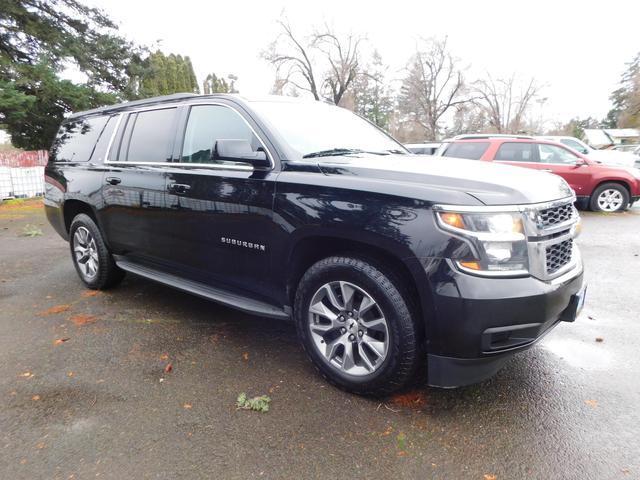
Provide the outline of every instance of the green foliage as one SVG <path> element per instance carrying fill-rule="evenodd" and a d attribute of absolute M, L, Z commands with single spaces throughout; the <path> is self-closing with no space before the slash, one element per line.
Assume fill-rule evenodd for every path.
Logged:
<path fill-rule="evenodd" d="M 0 70 L 0 76 L 6 80 L 16 74 L 12 67 L 16 65 L 36 65 L 46 58 L 49 65 L 54 71 L 59 71 L 66 62 L 72 61 L 88 78 L 88 84 L 102 87 L 107 90 L 120 91 L 127 87 L 127 69 L 130 63 L 139 61 L 140 50 L 117 34 L 117 26 L 100 10 L 83 5 L 76 0 L 3 0 L 0 12 Z"/>
<path fill-rule="evenodd" d="M 238 93 L 235 87 L 236 76 L 232 74 L 228 76 L 230 82 L 227 82 L 223 77 L 218 77 L 214 72 L 208 75 L 203 83 L 203 93 L 207 95 L 214 93 Z"/>
<path fill-rule="evenodd" d="M 117 98 L 114 94 L 101 92 L 87 85 L 77 85 L 68 80 L 60 80 L 47 61 L 43 61 L 34 65 L 22 65 L 15 68 L 19 73 L 15 82 L 9 82 L 0 78 L 0 123 L 4 124 L 7 132 L 11 135 L 13 146 L 26 149 L 49 149 L 60 124 L 66 113 L 82 110 L 116 102 Z"/>
<path fill-rule="evenodd" d="M 12 136 L 13 145 L 27 149 L 48 149 L 64 116 L 70 112 L 115 102 L 119 95 L 124 96 L 129 84 L 129 70 L 140 62 L 141 51 L 118 35 L 115 24 L 99 10 L 85 6 L 74 0 L 3 0 L 0 10 L 0 123 Z M 61 70 L 70 66 L 75 67 L 87 77 L 83 85 L 60 79 L 58 75 Z"/>
<path fill-rule="evenodd" d="M 199 90 L 193 67 L 189 57 L 174 54 L 166 55 L 159 50 L 152 53 L 137 66 L 136 71 L 131 75 L 129 98 L 145 98 L 176 93 L 190 92 L 199 94 Z"/>
<path fill-rule="evenodd" d="M 269 405 L 271 401 L 271 398 L 265 395 L 249 398 L 247 397 L 246 393 L 242 392 L 238 397 L 236 403 L 237 409 L 241 409 L 252 410 L 261 412 L 265 412 L 269 411 Z"/>
<path fill-rule="evenodd" d="M 606 120 L 610 125 L 615 118 L 616 126 L 622 128 L 640 128 L 640 51 L 632 61 L 627 64 L 627 68 L 621 77 L 620 87 L 613 92 L 610 97 L 614 108 L 609 113 Z"/>
<path fill-rule="evenodd" d="M 27 224 L 22 230 L 21 235 L 24 236 L 32 238 L 38 236 L 42 236 L 43 234 L 42 230 L 37 226 L 31 224 Z"/>
<path fill-rule="evenodd" d="M 352 84 L 352 89 L 354 101 L 354 111 L 384 129 L 388 128 L 390 116 L 393 109 L 393 99 L 390 91 L 385 82 L 385 76 L 386 70 L 382 62 L 382 58 L 377 51 L 374 51 L 372 64 L 358 75 Z"/>

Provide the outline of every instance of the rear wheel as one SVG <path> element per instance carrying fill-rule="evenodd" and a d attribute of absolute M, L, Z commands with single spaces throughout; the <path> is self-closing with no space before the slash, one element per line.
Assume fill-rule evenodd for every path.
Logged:
<path fill-rule="evenodd" d="M 390 272 L 365 260 L 351 257 L 330 257 L 315 264 L 304 275 L 297 290 L 294 311 L 298 333 L 306 352 L 320 373 L 330 382 L 348 391 L 361 394 L 386 395 L 405 386 L 414 376 L 420 360 L 417 328 L 409 307 L 405 286 Z"/>
<path fill-rule="evenodd" d="M 92 289 L 106 289 L 115 285 L 121 281 L 124 276 L 124 271 L 117 267 L 110 252 L 105 243 L 99 229 L 91 217 L 85 214 L 79 214 L 73 219 L 69 233 L 71 254 L 76 271 L 85 285 Z"/>
<path fill-rule="evenodd" d="M 615 183 L 607 183 L 598 187 L 593 193 L 590 200 L 590 207 L 592 211 L 613 212 L 617 212 L 625 210 L 628 206 L 630 200 L 628 191 L 623 185 Z"/>

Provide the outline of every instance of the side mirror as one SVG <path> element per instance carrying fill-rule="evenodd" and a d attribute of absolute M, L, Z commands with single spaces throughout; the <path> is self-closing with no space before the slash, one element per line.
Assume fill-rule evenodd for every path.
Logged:
<path fill-rule="evenodd" d="M 270 163 L 264 150 L 253 151 L 249 141 L 242 139 L 220 139 L 215 142 L 213 159 L 216 159 L 242 162 L 251 164 L 255 167 L 270 167 Z"/>
<path fill-rule="evenodd" d="M 575 164 L 575 166 L 576 168 L 584 166 L 587 164 L 584 159 L 578 159 Z"/>

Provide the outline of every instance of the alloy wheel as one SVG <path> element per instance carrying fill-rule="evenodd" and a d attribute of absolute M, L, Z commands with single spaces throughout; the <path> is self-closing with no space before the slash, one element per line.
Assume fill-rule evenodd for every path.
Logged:
<path fill-rule="evenodd" d="M 615 189 L 606 189 L 601 192 L 597 199 L 598 207 L 603 211 L 611 212 L 620 210 L 623 206 L 624 198 L 621 192 Z"/>
<path fill-rule="evenodd" d="M 313 296 L 310 304 L 308 316 L 308 325 L 314 345 L 324 360 L 335 369 L 354 376 L 368 375 L 376 371 L 382 364 L 387 355 L 389 344 L 389 330 L 387 321 L 380 307 L 373 297 L 355 284 L 342 281 L 334 281 L 325 284 L 319 288 Z"/>
<path fill-rule="evenodd" d="M 78 266 L 82 274 L 86 279 L 91 280 L 97 276 L 99 267 L 99 259 L 95 240 L 87 228 L 81 225 L 74 233 L 73 242 L 73 249 L 76 263 Z"/>

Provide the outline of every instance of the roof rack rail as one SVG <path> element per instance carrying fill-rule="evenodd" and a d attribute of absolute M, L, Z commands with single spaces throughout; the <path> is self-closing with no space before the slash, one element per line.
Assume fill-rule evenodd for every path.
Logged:
<path fill-rule="evenodd" d="M 454 140 L 475 139 L 503 138 L 531 139 L 535 138 L 530 135 L 525 135 L 503 134 L 460 134 L 462 135 L 457 135 L 453 137 Z"/>
<path fill-rule="evenodd" d="M 74 118 L 96 114 L 102 114 L 114 111 L 126 109 L 132 107 L 158 104 L 199 96 L 198 94 L 192 93 L 177 93 L 173 94 L 142 99 L 124 102 L 117 104 L 104 106 L 89 110 L 77 112 L 72 114 L 67 118 Z"/>

